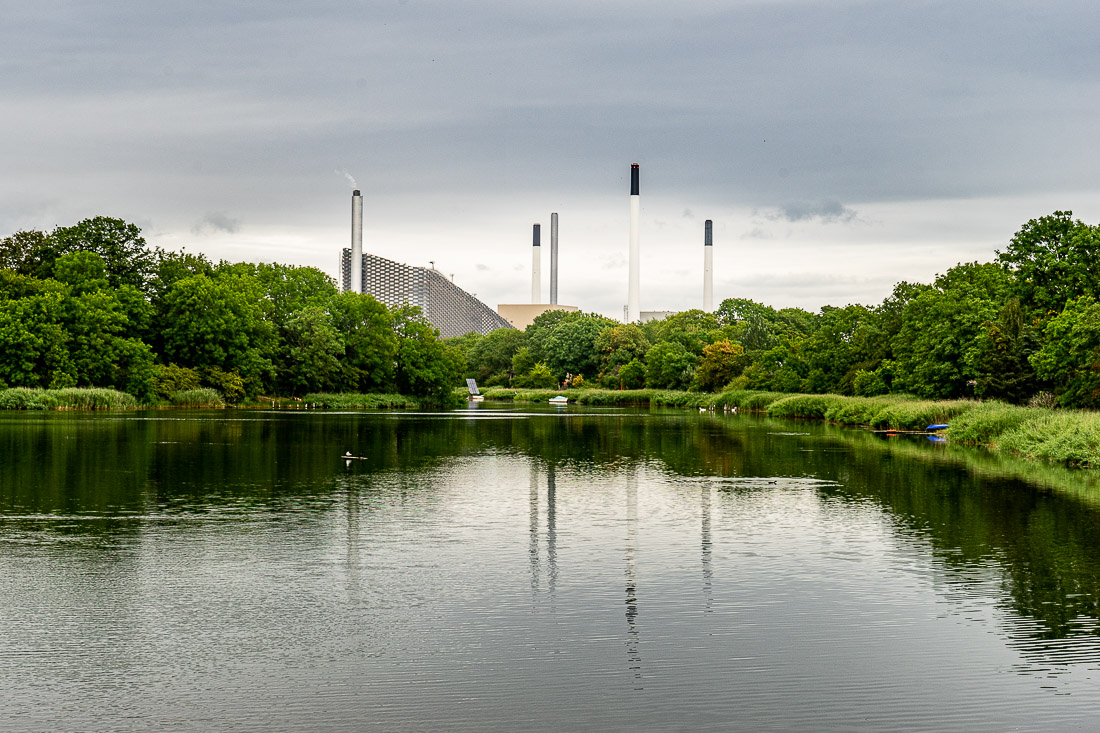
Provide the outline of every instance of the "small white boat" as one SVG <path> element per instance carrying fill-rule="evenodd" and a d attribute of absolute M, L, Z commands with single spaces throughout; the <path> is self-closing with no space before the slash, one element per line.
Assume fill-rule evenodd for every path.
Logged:
<path fill-rule="evenodd" d="M 568 398 L 564 396 L 559 395 L 549 399 L 549 404 L 556 404 L 563 405 L 568 403 Z"/>

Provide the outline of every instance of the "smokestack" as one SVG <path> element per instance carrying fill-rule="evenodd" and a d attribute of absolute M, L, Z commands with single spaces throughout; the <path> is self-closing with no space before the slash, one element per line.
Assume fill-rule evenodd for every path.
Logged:
<path fill-rule="evenodd" d="M 713 253 L 712 220 L 707 219 L 705 223 L 704 246 L 704 272 L 703 295 L 703 308 L 704 312 L 711 312 L 713 309 Z"/>
<path fill-rule="evenodd" d="M 550 304 L 558 304 L 558 213 L 552 213 L 551 218 L 551 262 L 550 285 Z"/>
<path fill-rule="evenodd" d="M 533 225 L 533 248 L 531 298 L 533 304 L 541 303 L 541 239 L 540 224 L 537 223 Z"/>
<path fill-rule="evenodd" d="M 350 288 L 352 292 L 362 293 L 362 235 L 363 201 L 360 190 L 355 189 L 352 196 L 352 222 L 351 243 Z"/>
<path fill-rule="evenodd" d="M 640 208 L 639 183 L 640 172 L 638 163 L 632 163 L 631 168 L 630 214 L 629 263 L 628 297 L 627 302 L 627 321 L 631 323 L 640 321 L 640 263 L 639 230 Z"/>

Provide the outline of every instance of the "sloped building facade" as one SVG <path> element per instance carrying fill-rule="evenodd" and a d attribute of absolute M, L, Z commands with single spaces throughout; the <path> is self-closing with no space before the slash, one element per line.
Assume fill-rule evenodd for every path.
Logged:
<path fill-rule="evenodd" d="M 512 328 L 511 324 L 475 297 L 455 285 L 435 269 L 409 266 L 364 252 L 362 256 L 362 292 L 370 295 L 391 308 L 407 303 L 420 308 L 426 320 L 439 330 L 441 337 L 446 338 L 464 335 L 471 332 L 486 334 L 499 328 Z M 340 270 L 342 291 L 351 289 L 351 248 L 344 248 L 341 253 Z"/>

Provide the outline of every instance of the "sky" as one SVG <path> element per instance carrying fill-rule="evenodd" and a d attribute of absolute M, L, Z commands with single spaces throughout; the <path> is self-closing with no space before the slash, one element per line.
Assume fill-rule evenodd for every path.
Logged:
<path fill-rule="evenodd" d="M 531 224 L 540 222 L 548 245 L 550 213 L 560 219 L 559 302 L 621 319 L 627 294 L 629 167 L 641 164 L 641 302 L 643 311 L 701 308 L 704 219 L 714 220 L 715 301 L 743 296 L 778 308 L 880 303 L 898 281 L 925 282 L 959 262 L 992 260 L 1024 222 L 1062 209 L 1093 225 L 1100 221 L 1100 5 L 1093 0 L 1044 0 L 1035 2 L 784 0 L 607 1 L 425 0 L 89 2 L 4 0 L 0 38 L 0 237 L 26 229 L 49 230 L 102 214 L 139 224 L 150 245 L 230 260 L 309 265 L 336 276 L 339 251 L 350 244 L 351 187 L 364 195 L 364 250 L 412 265 L 435 266 L 490 306 L 530 301 Z M 542 291 L 549 293 L 549 247 L 544 247 Z"/>

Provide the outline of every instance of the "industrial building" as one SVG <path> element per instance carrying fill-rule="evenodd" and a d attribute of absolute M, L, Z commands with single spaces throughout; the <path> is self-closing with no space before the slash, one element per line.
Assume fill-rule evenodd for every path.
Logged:
<path fill-rule="evenodd" d="M 370 295 L 390 308 L 408 305 L 419 307 L 424 318 L 445 338 L 464 335 L 471 332 L 486 334 L 499 328 L 511 328 L 510 323 L 475 297 L 455 285 L 434 268 L 414 267 L 362 252 L 362 198 L 359 190 L 354 190 L 352 200 L 352 218 L 351 247 L 342 249 L 340 260 L 340 284 L 343 291 L 351 290 Z"/>
<path fill-rule="evenodd" d="M 360 292 L 370 295 L 391 308 L 407 304 L 419 307 L 425 319 L 435 327 L 443 338 L 459 336 L 472 332 L 486 334 L 499 328 L 512 328 L 509 322 L 475 297 L 455 285 L 436 269 L 410 266 L 364 252 L 361 258 L 362 279 Z M 341 257 L 341 281 L 343 290 L 351 290 L 351 248 L 344 248 Z"/>

